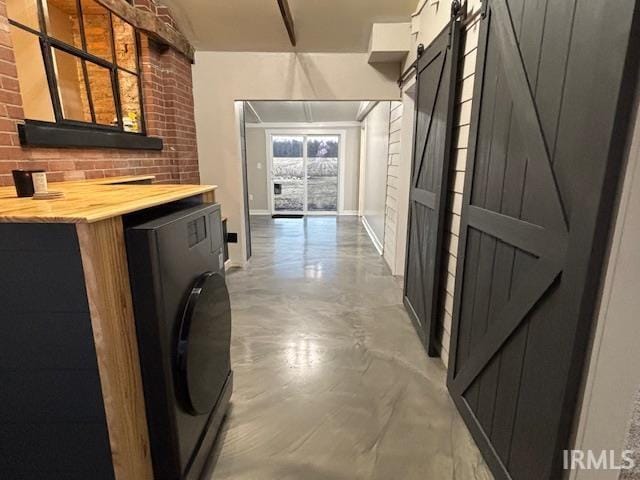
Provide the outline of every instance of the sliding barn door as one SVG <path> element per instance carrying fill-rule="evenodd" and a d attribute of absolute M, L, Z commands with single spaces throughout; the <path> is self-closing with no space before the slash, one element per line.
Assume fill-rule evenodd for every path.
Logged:
<path fill-rule="evenodd" d="M 616 185 L 629 122 L 628 115 L 637 63 L 630 53 L 635 0 L 487 0 L 481 25 L 470 143 L 463 208 L 448 387 L 455 402 L 497 479 L 541 480 L 562 478 L 562 449 L 569 448 L 569 439 L 585 358 Z"/>
<path fill-rule="evenodd" d="M 430 356 L 438 355 L 434 345 L 435 328 L 438 310 L 440 274 L 449 164 L 460 29 L 459 22 L 454 21 L 449 29 L 445 29 L 420 56 L 417 62 L 415 130 L 411 181 L 406 263 L 405 268 L 404 303 L 423 343 Z"/>

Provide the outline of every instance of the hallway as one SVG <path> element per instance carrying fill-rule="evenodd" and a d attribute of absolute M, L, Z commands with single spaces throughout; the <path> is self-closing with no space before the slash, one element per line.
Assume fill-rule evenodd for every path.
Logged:
<path fill-rule="evenodd" d="M 390 274 L 382 258 L 377 253 L 357 217 L 312 217 L 301 220 L 252 217 L 253 257 L 247 269 L 230 271 L 227 278 L 233 309 L 232 358 L 235 380 L 232 404 L 218 440 L 217 460 L 211 479 L 303 479 L 460 480 L 492 478 L 445 389 L 445 370 L 438 359 L 428 359 L 402 306 L 402 284 Z"/>

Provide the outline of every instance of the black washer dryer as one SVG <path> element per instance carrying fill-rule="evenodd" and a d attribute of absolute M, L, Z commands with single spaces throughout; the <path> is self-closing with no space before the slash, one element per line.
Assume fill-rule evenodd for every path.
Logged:
<path fill-rule="evenodd" d="M 219 204 L 204 204 L 153 219 L 127 228 L 126 235 L 130 275 L 154 476 L 156 480 L 178 480 L 199 478 L 211 450 L 219 427 L 226 411 L 232 389 L 232 374 L 230 363 L 231 312 L 224 270 L 222 226 Z"/>

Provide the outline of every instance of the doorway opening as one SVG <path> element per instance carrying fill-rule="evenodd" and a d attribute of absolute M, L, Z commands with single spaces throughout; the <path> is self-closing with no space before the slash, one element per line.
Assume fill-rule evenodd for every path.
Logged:
<path fill-rule="evenodd" d="M 368 113 L 362 109 L 372 102 L 350 101 L 299 101 L 245 100 L 240 102 L 242 106 L 241 123 L 242 154 L 247 241 L 247 259 L 251 251 L 250 233 L 253 225 L 273 218 L 292 223 L 297 222 L 302 223 L 306 217 L 317 216 L 334 217 L 358 215 L 359 203 L 362 118 Z"/>

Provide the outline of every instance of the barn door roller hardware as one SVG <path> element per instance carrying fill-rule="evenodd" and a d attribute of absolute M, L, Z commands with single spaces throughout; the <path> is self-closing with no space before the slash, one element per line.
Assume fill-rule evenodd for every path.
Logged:
<path fill-rule="evenodd" d="M 450 48 L 451 44 L 451 40 L 453 35 L 454 23 L 466 16 L 466 1 L 463 7 L 461 0 L 453 0 L 451 3 L 451 10 L 449 28 L 449 37 L 447 47 Z"/>
<path fill-rule="evenodd" d="M 450 29 L 449 37 L 451 38 L 451 30 L 453 27 L 453 23 L 465 17 L 466 13 L 466 1 L 464 4 L 459 0 L 452 0 L 451 5 L 451 13 L 449 26 L 445 27 Z M 410 65 L 407 68 L 399 77 L 398 82 L 399 87 L 402 88 L 403 84 L 410 78 L 417 73 L 418 60 L 426 48 L 422 43 L 417 46 L 417 59 Z M 449 41 L 449 47 L 450 45 L 450 39 Z"/>
<path fill-rule="evenodd" d="M 402 72 L 397 82 L 399 87 L 402 88 L 403 84 L 410 78 L 417 73 L 417 66 L 418 60 L 424 52 L 424 46 L 421 42 L 417 47 L 417 51 L 416 60 L 411 64 L 410 64 L 404 72 Z"/>
<path fill-rule="evenodd" d="M 288 0 L 278 0 L 278 4 L 286 29 L 292 46 L 296 47 L 296 39 L 293 18 L 290 11 Z"/>

